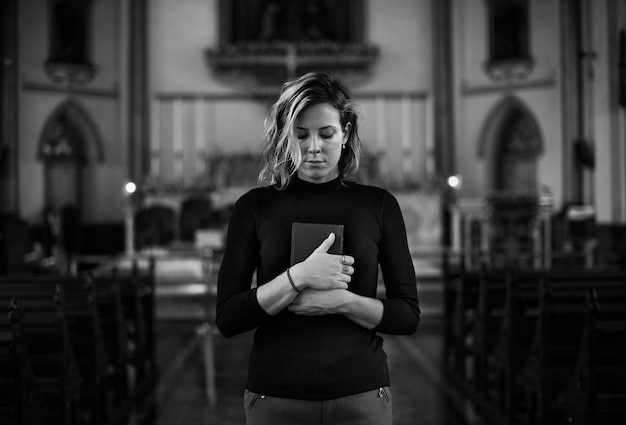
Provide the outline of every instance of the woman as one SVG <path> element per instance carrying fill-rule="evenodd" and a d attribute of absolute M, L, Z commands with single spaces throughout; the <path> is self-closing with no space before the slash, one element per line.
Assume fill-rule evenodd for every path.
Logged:
<path fill-rule="evenodd" d="M 260 179 L 264 186 L 245 193 L 234 206 L 218 281 L 216 323 L 223 335 L 228 337 L 256 329 L 253 347 L 250 356 L 244 403 L 247 424 L 362 424 L 383 425 L 392 423 L 390 383 L 382 339 L 377 333 L 411 334 L 416 331 L 420 314 L 416 288 L 415 273 L 408 247 L 404 222 L 396 199 L 385 190 L 352 182 L 347 179 L 357 170 L 361 148 L 358 133 L 358 118 L 347 88 L 335 77 L 326 73 L 313 72 L 284 84 L 279 98 L 272 107 L 266 126 L 266 142 Z M 336 237 L 332 232 L 306 260 L 290 266 L 291 227 L 294 222 L 344 224 L 344 255 L 327 253 Z M 379 265 L 384 279 L 386 299 L 376 299 Z M 255 271 L 257 284 L 254 288 L 251 283 Z"/>

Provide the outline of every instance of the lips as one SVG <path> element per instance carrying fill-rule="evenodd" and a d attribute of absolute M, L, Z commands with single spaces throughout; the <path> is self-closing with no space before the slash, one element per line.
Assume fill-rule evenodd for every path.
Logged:
<path fill-rule="evenodd" d="M 305 163 L 312 165 L 320 165 L 324 163 L 326 161 L 318 160 L 305 160 Z"/>

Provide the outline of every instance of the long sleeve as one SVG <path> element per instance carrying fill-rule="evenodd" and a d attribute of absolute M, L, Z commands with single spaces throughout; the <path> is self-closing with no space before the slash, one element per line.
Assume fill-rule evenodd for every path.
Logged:
<path fill-rule="evenodd" d="M 256 232 L 257 212 L 256 199 L 253 193 L 249 192 L 235 203 L 228 229 L 223 260 L 220 268 L 218 280 L 218 296 L 216 310 L 216 324 L 223 336 L 230 337 L 254 329 L 264 322 L 269 316 L 259 305 L 256 295 L 256 288 L 252 288 L 252 280 L 258 261 L 259 251 Z"/>
<path fill-rule="evenodd" d="M 379 261 L 385 285 L 386 299 L 382 300 L 384 307 L 383 318 L 375 330 L 382 333 L 393 334 L 413 334 L 418 327 L 420 311 L 416 286 L 416 278 L 413 263 L 408 245 L 405 226 L 401 211 L 397 201 L 391 194 L 385 192 L 382 203 L 382 237 L 379 246 Z"/>

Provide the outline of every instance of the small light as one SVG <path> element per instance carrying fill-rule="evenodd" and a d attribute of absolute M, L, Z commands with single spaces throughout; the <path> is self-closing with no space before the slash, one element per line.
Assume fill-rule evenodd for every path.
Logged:
<path fill-rule="evenodd" d="M 458 189 L 461 186 L 462 180 L 461 176 L 457 175 L 453 175 L 448 177 L 447 182 L 448 186 L 449 186 L 454 189 Z"/>
<path fill-rule="evenodd" d="M 136 191 L 137 187 L 135 183 L 133 182 L 127 182 L 124 187 L 124 190 L 126 194 L 132 194 Z"/>

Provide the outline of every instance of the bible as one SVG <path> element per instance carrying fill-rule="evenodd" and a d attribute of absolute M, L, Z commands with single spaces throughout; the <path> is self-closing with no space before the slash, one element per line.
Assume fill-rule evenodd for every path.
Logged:
<path fill-rule="evenodd" d="M 291 251 L 290 266 L 303 261 L 333 232 L 335 235 L 335 241 L 328 251 L 328 253 L 335 254 L 343 254 L 343 237 L 344 225 L 340 224 L 330 224 L 293 222 L 292 226 L 291 245 Z"/>

